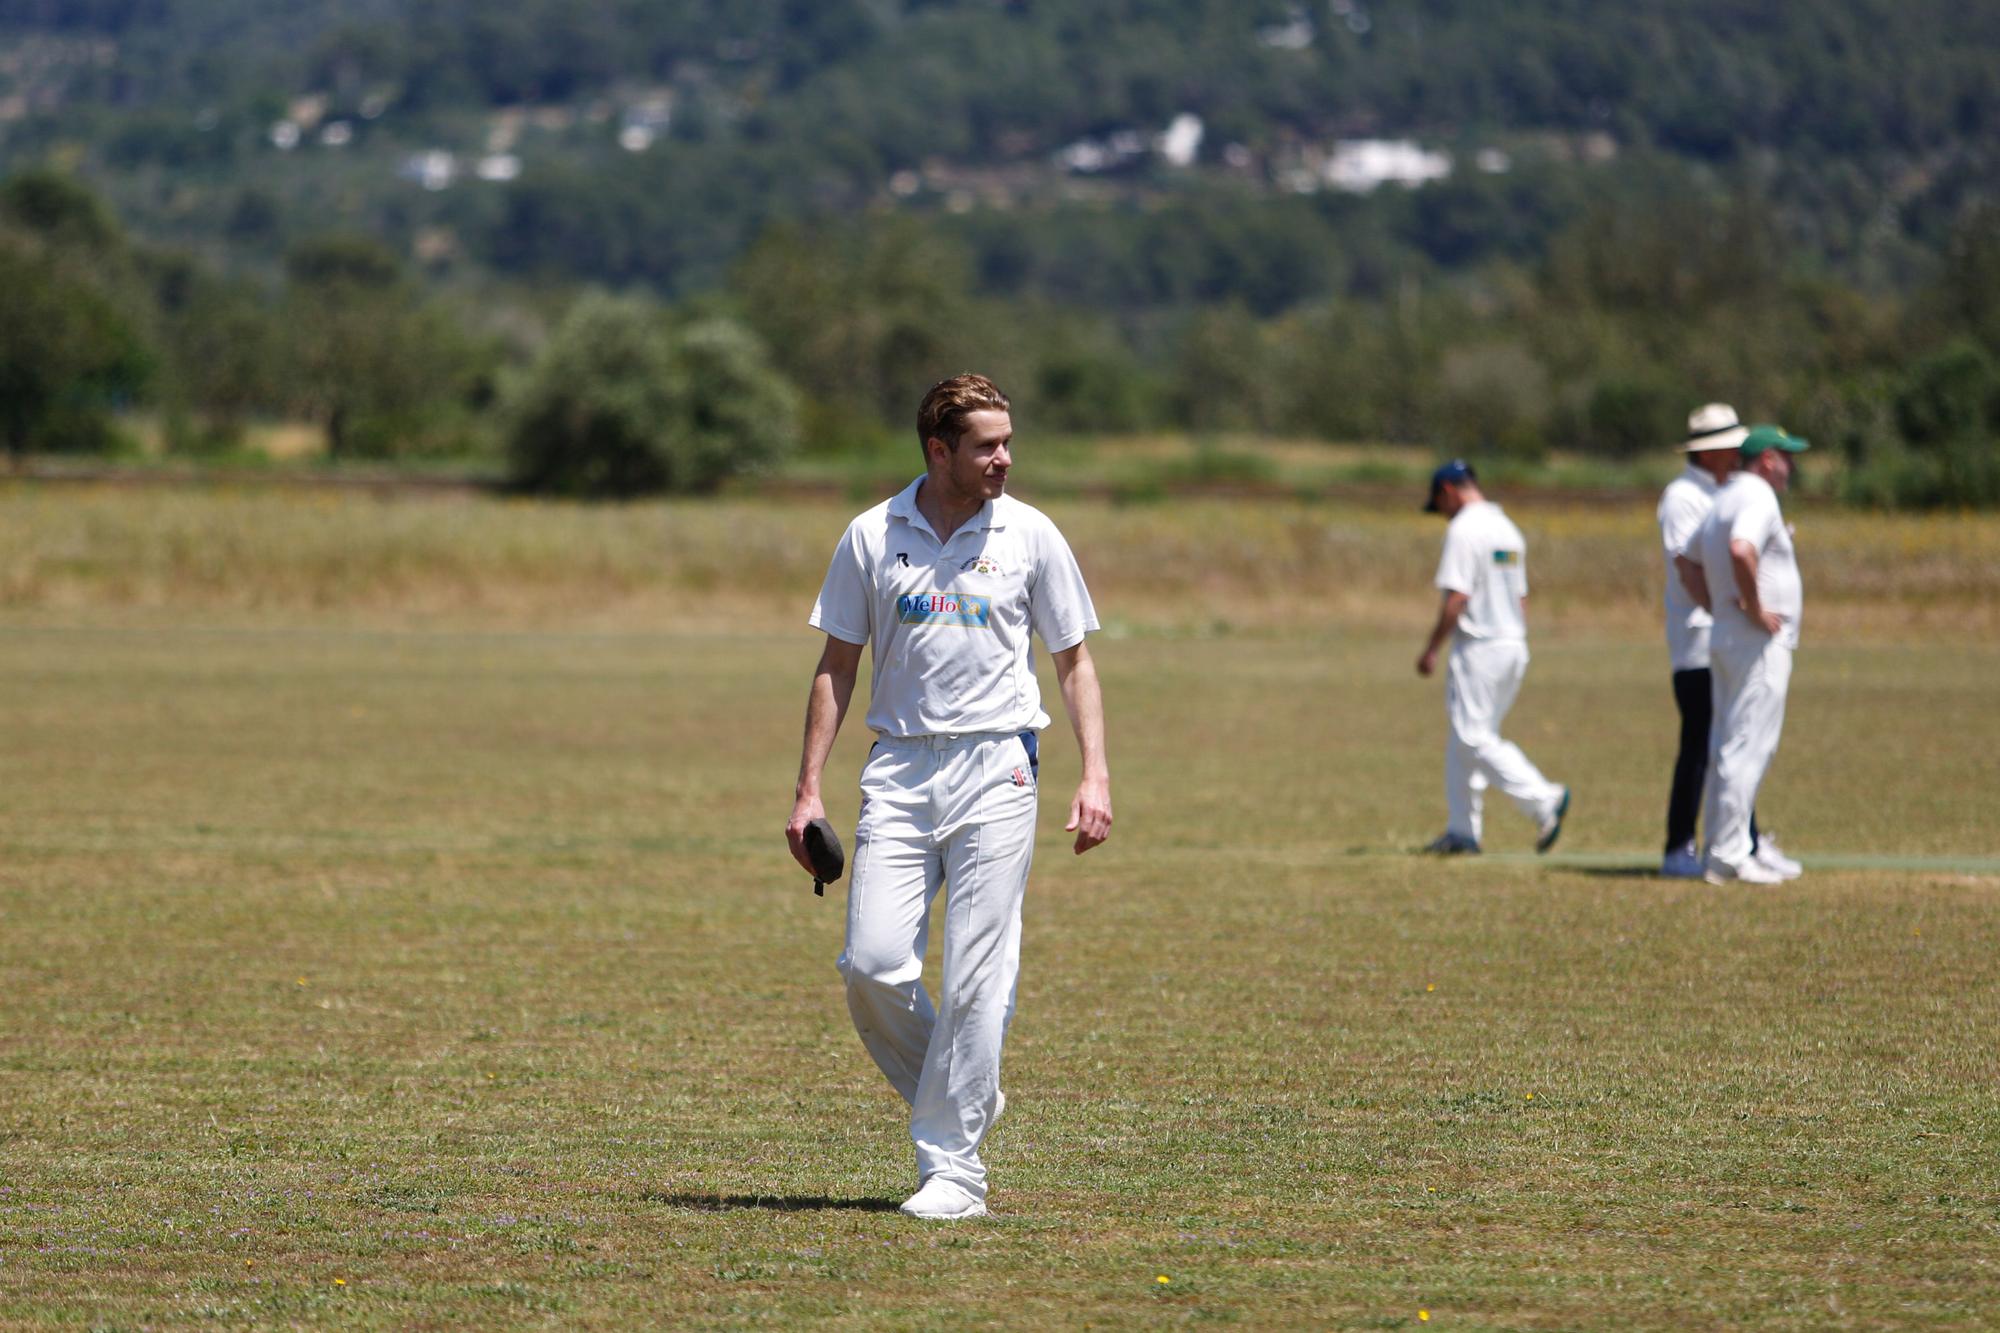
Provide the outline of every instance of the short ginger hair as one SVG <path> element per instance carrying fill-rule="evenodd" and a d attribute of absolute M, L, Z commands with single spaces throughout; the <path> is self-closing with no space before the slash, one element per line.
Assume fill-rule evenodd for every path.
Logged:
<path fill-rule="evenodd" d="M 920 406 L 917 421 L 920 447 L 927 449 L 929 439 L 938 438 L 954 450 L 964 430 L 966 416 L 975 411 L 988 410 L 1009 411 L 1010 400 L 992 381 L 978 374 L 963 373 L 938 382 L 926 394 Z"/>

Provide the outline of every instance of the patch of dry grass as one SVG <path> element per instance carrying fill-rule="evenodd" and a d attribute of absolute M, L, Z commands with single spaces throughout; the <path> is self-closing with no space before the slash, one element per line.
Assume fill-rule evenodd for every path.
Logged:
<path fill-rule="evenodd" d="M 623 627 L 793 623 L 817 586 L 833 541 L 861 502 L 729 500 L 596 507 L 463 496 L 391 497 L 244 489 L 144 491 L 17 485 L 0 490 L 0 609 L 79 614 L 123 609 L 344 618 L 386 623 Z M 1408 625 L 1426 620 L 1441 524 L 1407 506 L 1213 500 L 1128 505 L 1059 500 L 1047 506 L 1071 537 L 1108 615 L 1135 629 L 1358 623 Z M 1981 516 L 1886 517 L 1804 505 L 1796 518 L 1808 590 L 1808 632 L 1893 636 L 1920 630 L 1993 633 L 2000 610 L 2000 521 Z M 1641 633 L 1653 622 L 1663 574 L 1649 509 L 1532 500 L 1509 505 L 1529 537 L 1535 616 L 1543 623 Z"/>

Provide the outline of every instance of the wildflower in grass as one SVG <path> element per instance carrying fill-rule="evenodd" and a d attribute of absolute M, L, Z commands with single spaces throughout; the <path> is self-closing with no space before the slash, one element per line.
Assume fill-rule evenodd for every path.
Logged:
<path fill-rule="evenodd" d="M 345 1279 L 338 1277 L 334 1279 L 334 1285 L 337 1287 L 345 1287 L 347 1284 Z"/>
<path fill-rule="evenodd" d="M 1426 992 L 1434 992 L 1436 988 L 1435 983 L 1429 983 L 1426 987 Z"/>
<path fill-rule="evenodd" d="M 1420 1322 L 1429 1322 L 1430 1318 L 1429 1310 L 1421 1309 L 1418 1312 L 1418 1317 Z"/>
<path fill-rule="evenodd" d="M 1525 1100 L 1534 1100 L 1535 1093 L 1529 1092 L 1525 1094 Z"/>
<path fill-rule="evenodd" d="M 1170 1285 L 1172 1280 L 1169 1276 L 1163 1274 L 1156 1277 L 1156 1283 L 1160 1285 Z"/>

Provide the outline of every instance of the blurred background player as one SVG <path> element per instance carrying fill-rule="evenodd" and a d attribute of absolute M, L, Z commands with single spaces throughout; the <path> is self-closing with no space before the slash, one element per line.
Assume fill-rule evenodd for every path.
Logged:
<path fill-rule="evenodd" d="M 1717 493 L 1712 510 L 1686 551 L 1690 593 L 1712 615 L 1711 652 L 1715 715 L 1705 824 L 1708 841 L 1704 876 L 1711 882 L 1777 883 L 1803 873 L 1799 863 L 1785 856 L 1767 831 L 1753 850 L 1750 827 L 1756 796 L 1780 739 L 1802 607 L 1802 587 L 1791 532 L 1778 502 L 1792 475 L 1792 457 L 1810 446 L 1775 425 L 1752 426 L 1739 446 L 1744 465 Z"/>
<path fill-rule="evenodd" d="M 1447 830 L 1427 850 L 1447 854 L 1480 852 L 1483 790 L 1496 785 L 1537 828 L 1536 851 L 1545 852 L 1557 841 L 1570 804 L 1570 789 L 1548 781 L 1517 746 L 1501 738 L 1498 731 L 1518 692 L 1528 661 L 1523 604 L 1528 592 L 1523 535 L 1496 504 L 1484 498 L 1471 465 L 1455 459 L 1434 471 L 1425 511 L 1444 514 L 1449 520 L 1435 583 L 1441 594 L 1438 618 L 1416 665 L 1420 676 L 1431 676 L 1438 652 L 1448 639 L 1451 645 L 1446 674 L 1447 733 L 1445 776 L 1448 812 Z"/>
<path fill-rule="evenodd" d="M 1666 565 L 1665 620 L 1674 696 L 1680 718 L 1679 743 L 1670 792 L 1662 873 L 1669 877 L 1699 878 L 1705 869 L 1694 838 L 1704 790 L 1713 713 L 1710 661 L 1710 613 L 1697 604 L 1676 567 L 1676 557 L 1684 551 L 1712 509 L 1716 491 L 1741 464 L 1740 446 L 1748 432 L 1730 405 L 1713 402 L 1697 409 L 1688 417 L 1688 436 L 1681 447 L 1688 465 L 1664 490 L 1656 512 Z"/>

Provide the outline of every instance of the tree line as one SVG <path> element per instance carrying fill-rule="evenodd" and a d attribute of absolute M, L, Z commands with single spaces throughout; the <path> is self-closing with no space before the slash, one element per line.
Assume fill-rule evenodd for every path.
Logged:
<path fill-rule="evenodd" d="M 99 198 L 67 173 L 37 169 L 0 179 L 0 278 L 16 316 L 0 324 L 0 439 L 12 452 L 117 450 L 122 418 L 139 408 L 163 422 L 169 448 L 190 455 L 230 450 L 259 419 L 314 421 L 333 460 L 503 459 L 517 485 L 588 496 L 709 489 L 734 473 L 766 467 L 794 449 L 864 448 L 906 430 L 909 407 L 939 374 L 976 365 L 1015 387 L 1025 424 L 1038 431 L 1110 435 L 1161 429 L 1419 443 L 1484 458 L 1536 459 L 1554 448 L 1619 458 L 1658 453 L 1692 404 L 1721 397 L 1842 451 L 1850 496 L 1866 503 L 1918 505 L 2000 501 L 2000 208 L 1971 209 L 1950 236 L 1932 276 L 1906 298 L 1861 291 L 1792 256 L 1774 210 L 1754 194 L 1611 198 L 1582 202 L 1536 257 L 1498 255 L 1465 274 L 1407 266 L 1358 292 L 1350 283 L 1292 303 L 1202 299 L 1163 305 L 1058 299 L 1057 287 L 1015 295 L 981 275 L 990 258 L 975 225 L 897 214 L 768 227 L 710 291 L 678 301 L 575 285 L 459 291 L 426 286 L 393 251 L 368 238 L 333 233 L 293 244 L 274 280 L 228 275 L 197 257 L 134 242 Z M 1272 262 L 1252 244 L 1241 263 Z"/>

